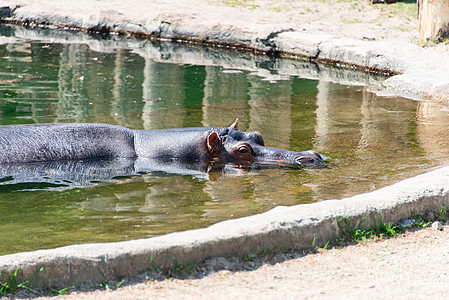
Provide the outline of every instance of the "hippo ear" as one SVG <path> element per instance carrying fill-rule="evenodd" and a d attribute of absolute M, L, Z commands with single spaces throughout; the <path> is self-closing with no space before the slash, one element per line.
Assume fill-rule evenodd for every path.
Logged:
<path fill-rule="evenodd" d="M 210 133 L 207 138 L 207 145 L 209 156 L 211 159 L 215 159 L 219 157 L 221 152 L 222 147 L 222 143 L 220 138 L 217 133 L 217 132 L 214 131 Z"/>
<path fill-rule="evenodd" d="M 235 121 L 229 128 L 232 129 L 238 130 L 238 119 L 237 117 Z"/>

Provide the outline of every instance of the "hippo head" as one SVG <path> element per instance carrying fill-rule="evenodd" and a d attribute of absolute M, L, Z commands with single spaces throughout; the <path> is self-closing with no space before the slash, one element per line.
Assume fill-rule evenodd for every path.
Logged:
<path fill-rule="evenodd" d="M 207 147 L 210 160 L 215 162 L 228 163 L 232 163 L 240 165 L 248 165 L 253 163 L 264 164 L 276 164 L 305 165 L 314 164 L 323 161 L 323 157 L 315 151 L 311 150 L 300 152 L 291 151 L 269 147 L 265 147 L 262 135 L 258 132 L 242 132 L 237 130 L 238 120 L 229 127 L 227 131 L 211 131 L 207 137 Z"/>

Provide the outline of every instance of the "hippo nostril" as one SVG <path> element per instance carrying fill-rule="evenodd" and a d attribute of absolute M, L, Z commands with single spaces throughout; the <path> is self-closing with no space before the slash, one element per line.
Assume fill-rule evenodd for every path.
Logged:
<path fill-rule="evenodd" d="M 311 160 L 307 162 L 309 163 L 318 163 L 324 161 L 326 158 L 319 153 L 313 150 L 309 150 L 308 153 L 311 155 L 309 156 L 305 156 Z M 304 164 L 304 161 L 303 162 Z"/>
<path fill-rule="evenodd" d="M 295 157 L 295 162 L 299 164 L 308 163 L 312 163 L 315 161 L 311 158 L 306 156 L 301 156 L 296 158 Z"/>
<path fill-rule="evenodd" d="M 316 155 L 312 156 L 307 156 L 309 155 L 301 156 L 297 157 L 294 159 L 296 163 L 301 164 L 313 164 L 322 162 L 324 159 L 321 155 L 315 152 L 316 153 L 312 153 Z"/>

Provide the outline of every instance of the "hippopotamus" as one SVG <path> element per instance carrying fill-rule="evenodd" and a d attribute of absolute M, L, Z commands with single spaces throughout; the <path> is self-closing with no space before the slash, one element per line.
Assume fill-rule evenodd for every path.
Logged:
<path fill-rule="evenodd" d="M 184 162 L 219 163 L 223 164 L 248 165 L 255 163 L 262 164 L 287 164 L 302 165 L 320 163 L 323 159 L 320 154 L 311 150 L 300 152 L 289 151 L 265 146 L 262 136 L 259 132 L 243 132 L 238 130 L 238 119 L 229 127 L 222 128 L 208 127 L 150 130 L 133 130 L 116 125 L 84 123 L 64 123 L 21 125 L 10 125 L 0 126 L 0 164 L 17 164 L 74 160 L 121 158 L 143 158 L 167 162 L 171 161 Z"/>

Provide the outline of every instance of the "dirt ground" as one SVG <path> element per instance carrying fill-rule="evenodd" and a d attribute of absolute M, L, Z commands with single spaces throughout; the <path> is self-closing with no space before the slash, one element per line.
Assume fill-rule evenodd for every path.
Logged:
<path fill-rule="evenodd" d="M 164 277 L 147 280 L 141 277 L 125 281 L 118 289 L 101 287 L 93 291 L 75 291 L 59 299 L 146 299 L 161 298 L 178 299 L 182 298 L 221 299 L 246 298 L 251 299 L 325 299 L 330 298 L 399 299 L 446 298 L 449 291 L 449 227 L 445 226 L 441 232 L 430 228 L 408 232 L 394 238 L 363 244 L 346 246 L 340 249 L 320 250 L 316 253 L 288 253 L 272 264 L 234 263 L 232 259 L 214 259 L 206 263 L 191 279 L 169 278 Z M 147 1 L 153 5 L 159 5 L 165 9 L 179 10 L 186 13 L 196 8 L 199 16 L 202 11 L 221 13 L 225 11 L 231 17 L 247 15 L 249 20 L 258 20 L 262 22 L 289 24 L 294 28 L 314 33 L 365 40 L 404 41 L 418 44 L 418 26 L 416 16 L 416 5 L 403 3 L 371 5 L 367 0 L 307 0 L 303 1 L 243 0 L 212 0 L 206 1 L 189 0 L 185 1 Z M 117 1 L 97 1 L 97 5 L 113 8 L 121 4 Z M 427 45 L 434 50 L 447 51 L 448 45 Z M 127 13 L 138 10 L 141 1 L 137 1 Z M 43 6 L 49 1 L 28 1 L 36 6 L 39 2 Z M 76 6 L 77 1 L 57 1 Z M 3 6 L 19 1 L 0 1 Z M 220 267 L 227 270 L 214 271 Z M 108 283 L 112 288 L 117 283 Z"/>

